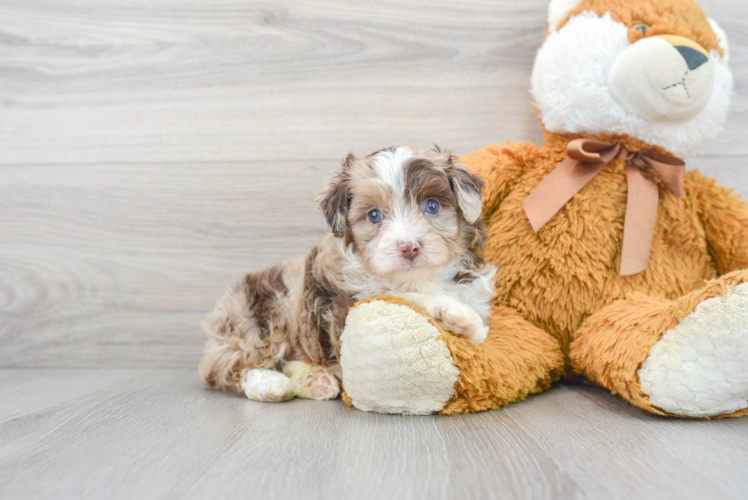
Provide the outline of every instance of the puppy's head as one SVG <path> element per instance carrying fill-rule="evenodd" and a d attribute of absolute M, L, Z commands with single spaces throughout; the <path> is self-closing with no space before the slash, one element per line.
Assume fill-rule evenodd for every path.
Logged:
<path fill-rule="evenodd" d="M 447 151 L 399 147 L 392 147 L 362 158 L 349 155 L 344 161 L 342 167 L 321 199 L 320 205 L 334 234 L 352 244 L 368 272 L 395 282 L 411 282 L 428 278 L 463 252 L 479 247 L 483 236 L 481 219 L 483 182 Z"/>

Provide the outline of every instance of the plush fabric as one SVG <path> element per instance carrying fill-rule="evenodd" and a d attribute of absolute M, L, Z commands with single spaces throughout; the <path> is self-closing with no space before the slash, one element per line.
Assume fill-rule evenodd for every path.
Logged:
<path fill-rule="evenodd" d="M 651 405 L 671 414 L 699 417 L 709 416 L 716 412 L 728 414 L 734 411 L 744 415 L 748 391 L 734 389 L 748 387 L 748 371 L 744 368 L 748 355 L 748 336 L 744 332 L 748 331 L 748 283 L 741 283 L 722 290 L 723 294 L 704 298 L 704 292 L 697 290 L 699 301 L 695 309 L 661 337 L 653 346 L 637 372 L 643 393 L 648 394 Z M 684 303 L 695 302 L 691 297 L 685 297 Z"/>
<path fill-rule="evenodd" d="M 514 309 L 495 307 L 489 322 L 492 331 L 481 345 L 445 331 L 439 324 L 409 303 L 397 297 L 378 296 L 357 303 L 348 316 L 342 340 L 342 367 L 345 375 L 343 400 L 361 410 L 388 413 L 422 414 L 435 412 L 453 414 L 486 410 L 523 399 L 528 395 L 548 388 L 553 380 L 559 378 L 563 367 L 563 360 L 557 343 L 544 332 L 524 319 Z"/>
<path fill-rule="evenodd" d="M 714 86 L 712 92 L 701 97 L 709 103 L 691 118 L 681 122 L 669 118 L 667 109 L 660 109 L 661 116 L 652 121 L 639 113 L 653 110 L 650 104 L 634 111 L 619 101 L 616 94 L 623 89 L 635 89 L 656 79 L 654 74 L 641 77 L 648 65 L 663 68 L 661 78 L 667 77 L 673 70 L 657 58 L 641 58 L 641 51 L 648 48 L 631 42 L 641 39 L 641 32 L 630 29 L 632 16 L 624 16 L 629 24 L 622 24 L 614 13 L 599 17 L 597 12 L 583 10 L 565 22 L 559 30 L 550 33 L 536 56 L 531 82 L 531 91 L 542 122 L 546 130 L 558 133 L 598 134 L 602 133 L 634 136 L 649 144 L 661 146 L 677 156 L 686 157 L 694 154 L 718 134 L 728 112 L 733 78 L 706 17 L 702 15 L 702 20 L 711 36 L 700 36 L 712 58 L 711 70 Z M 674 20 L 669 20 L 669 16 L 636 17 L 653 23 L 647 34 L 669 32 Z M 667 43 L 652 36 L 641 42 L 651 50 L 667 50 Z M 691 30 L 672 27 L 671 34 L 688 37 Z M 686 76 L 690 80 L 710 68 L 702 67 Z M 589 61 L 602 61 L 611 66 L 609 71 Z M 633 6 L 645 3 L 649 11 L 652 7 L 648 1 L 630 2 Z M 694 3 L 680 0 L 684 7 Z M 612 86 L 611 80 L 623 80 Z M 700 81 L 692 81 L 688 85 L 698 85 Z M 632 64 L 625 64 L 625 59 L 631 59 Z M 625 2 L 610 2 L 617 5 Z"/>
<path fill-rule="evenodd" d="M 567 156 L 567 146 L 573 139 L 584 138 L 619 144 L 630 153 L 647 150 L 678 156 L 690 155 L 717 133 L 727 114 L 732 78 L 726 63 L 728 46 L 725 33 L 692 0 L 552 0 L 549 12 L 549 34 L 540 50 L 533 74 L 533 95 L 546 138 L 542 146 L 525 143 L 491 146 L 463 157 L 461 161 L 485 180 L 483 213 L 488 231 L 483 258 L 498 267 L 495 302 L 487 340 L 481 346 L 442 331 L 432 320 L 432 335 L 445 345 L 459 373 L 453 393 L 438 412 L 457 413 L 495 408 L 545 389 L 558 379 L 583 380 L 604 387 L 645 411 L 660 415 L 696 418 L 739 416 L 748 414 L 748 204 L 697 171 L 685 173 L 685 196 L 677 198 L 653 171 L 644 172 L 658 185 L 659 197 L 654 235 L 646 270 L 629 277 L 619 273 L 628 191 L 624 156 L 613 160 L 536 233 L 523 210 L 523 201 Z M 666 34 L 689 38 L 714 68 L 713 89 L 692 87 L 690 92 L 705 91 L 698 106 L 671 115 L 672 122 L 653 120 L 629 108 L 610 92 L 610 68 L 621 61 L 636 69 L 636 57 L 670 58 L 684 69 L 686 62 L 678 58 L 691 43 L 676 39 L 668 49 L 664 42 L 636 44 L 646 32 L 649 37 Z M 357 336 L 378 335 L 377 325 L 358 324 Z M 397 380 L 398 373 L 370 365 L 370 378 L 386 371 L 388 380 Z M 379 297 L 382 308 L 405 307 L 401 302 Z M 410 391 L 419 394 L 418 380 L 412 380 Z M 680 97 L 667 96 L 676 108 Z M 642 78 L 639 71 L 631 71 L 631 78 Z M 656 84 L 649 91 L 667 91 Z M 350 374 L 344 366 L 344 383 Z"/>
<path fill-rule="evenodd" d="M 696 308 L 711 305 L 708 299 L 723 298 L 728 295 L 732 287 L 748 282 L 748 271 L 737 271 L 721 278 L 709 281 L 706 285 L 676 300 L 670 300 L 655 296 L 637 293 L 624 300 L 619 300 L 607 306 L 600 313 L 589 316 L 577 334 L 571 347 L 573 367 L 592 382 L 607 388 L 625 398 L 634 404 L 652 413 L 699 417 L 711 416 L 705 412 L 688 414 L 682 411 L 667 412 L 653 405 L 639 378 L 642 365 L 649 361 L 648 357 L 653 348 L 664 335 L 673 335 L 673 340 L 682 339 L 678 330 L 687 325 L 686 318 L 697 319 Z M 732 330 L 731 338 L 717 339 L 717 345 L 712 342 L 712 348 L 729 350 L 743 346 L 748 338 L 745 334 L 748 300 L 742 300 L 743 309 L 741 317 L 742 328 Z M 678 378 L 685 372 L 703 369 L 691 363 L 678 362 L 661 368 L 661 376 Z M 720 381 L 709 385 L 709 392 L 715 392 L 730 381 L 725 371 L 712 378 L 705 372 L 700 378 L 707 383 L 710 378 Z M 742 383 L 745 388 L 745 356 L 741 366 L 726 366 L 734 375 L 743 378 Z M 692 389 L 683 384 L 684 400 L 694 403 L 694 394 L 701 388 Z M 743 395 L 743 405 L 736 410 L 724 412 L 726 416 L 738 416 L 746 414 L 746 401 Z M 697 359 L 687 361 L 699 361 L 706 353 L 697 351 L 694 343 L 688 346 Z M 698 337 L 707 341 L 709 329 L 705 328 Z M 738 354 L 745 355 L 744 350 Z"/>
<path fill-rule="evenodd" d="M 341 366 L 346 375 L 344 380 L 345 398 L 360 409 L 385 413 L 426 414 L 440 411 L 454 394 L 459 372 L 442 337 L 443 332 L 433 319 L 427 317 L 415 307 L 401 299 L 376 297 L 357 304 L 347 316 L 345 329 L 341 339 Z"/>
<path fill-rule="evenodd" d="M 489 230 L 484 257 L 498 266 L 497 303 L 516 309 L 558 341 L 566 361 L 566 375 L 580 375 L 619 394 L 643 409 L 661 414 L 666 413 L 654 407 L 642 390 L 636 373 L 654 344 L 705 300 L 726 293 L 727 286 L 748 282 L 748 271 L 739 271 L 711 280 L 714 276 L 748 268 L 748 205 L 695 170 L 686 174 L 686 197 L 678 199 L 658 180 L 660 199 L 657 222 L 648 267 L 643 273 L 625 278 L 618 275 L 627 190 L 622 159 L 617 159 L 580 192 L 536 235 L 523 213 L 521 203 L 566 155 L 566 144 L 578 136 L 546 133 L 546 144 L 540 148 L 528 144 L 497 146 L 463 157 L 463 162 L 487 180 L 485 213 Z M 622 143 L 629 151 L 652 147 L 633 138 L 599 135 L 603 140 Z M 748 331 L 736 332 L 745 337 Z"/>

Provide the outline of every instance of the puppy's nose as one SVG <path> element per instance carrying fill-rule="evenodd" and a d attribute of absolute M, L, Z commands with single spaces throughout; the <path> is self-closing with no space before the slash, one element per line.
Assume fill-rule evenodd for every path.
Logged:
<path fill-rule="evenodd" d="M 399 248 L 402 256 L 410 260 L 412 260 L 417 256 L 420 249 L 420 245 L 415 241 L 411 241 L 409 242 L 403 242 L 399 244 Z"/>

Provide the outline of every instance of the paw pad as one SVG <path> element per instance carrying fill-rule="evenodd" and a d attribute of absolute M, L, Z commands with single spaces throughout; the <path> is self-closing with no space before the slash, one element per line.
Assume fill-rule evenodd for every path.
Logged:
<path fill-rule="evenodd" d="M 339 395 L 340 391 L 338 380 L 327 368 L 320 366 L 312 366 L 302 362 L 295 361 L 289 363 L 284 367 L 284 371 L 295 383 L 295 393 L 297 397 L 310 399 L 321 400 L 334 399 Z"/>

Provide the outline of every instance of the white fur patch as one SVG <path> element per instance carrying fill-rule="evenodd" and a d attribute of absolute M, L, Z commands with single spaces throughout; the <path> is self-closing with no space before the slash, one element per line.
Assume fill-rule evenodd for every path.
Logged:
<path fill-rule="evenodd" d="M 642 388 L 654 406 L 668 413 L 692 417 L 706 417 L 731 413 L 748 407 L 748 282 L 737 286 L 725 295 L 708 299 L 703 302 L 674 328 L 666 333 L 653 347 L 638 373 Z"/>
<path fill-rule="evenodd" d="M 455 182 L 455 188 L 459 203 L 460 208 L 467 222 L 471 224 L 475 222 L 481 215 L 483 206 L 482 203 L 482 193 L 468 192 L 459 184 Z"/>
<path fill-rule="evenodd" d="M 435 283 L 442 288 L 441 294 L 455 299 L 475 310 L 485 323 L 488 319 L 493 302 L 493 296 L 495 289 L 495 280 L 497 267 L 486 264 L 476 270 L 477 279 L 467 283 L 454 282 L 453 277 L 459 270 L 460 264 L 459 259 L 455 259 L 443 272 L 437 274 L 434 278 Z"/>
<path fill-rule="evenodd" d="M 579 4 L 581 0 L 552 0 L 549 6 L 548 13 L 548 25 L 551 31 L 555 31 L 557 27 L 575 7 Z"/>
<path fill-rule="evenodd" d="M 246 371 L 242 385 L 245 395 L 252 400 L 270 402 L 279 402 L 288 400 L 294 397 L 295 393 L 295 384 L 292 380 L 282 373 L 273 370 L 263 369 L 251 369 Z"/>
<path fill-rule="evenodd" d="M 346 325 L 341 338 L 341 359 L 344 387 L 354 406 L 360 410 L 403 414 L 429 414 L 439 411 L 454 394 L 459 371 L 454 365 L 449 349 L 439 338 L 439 331 L 422 315 L 407 307 L 376 300 L 352 308 L 346 319 Z"/>
<path fill-rule="evenodd" d="M 610 71 L 617 58 L 630 46 L 627 27 L 611 18 L 609 13 L 602 17 L 590 12 L 584 12 L 572 18 L 562 29 L 551 33 L 537 55 L 532 77 L 532 93 L 546 130 L 557 133 L 626 134 L 653 145 L 659 145 L 674 154 L 684 158 L 692 155 L 719 133 L 727 116 L 732 88 L 732 73 L 715 50 L 710 54 L 714 68 L 714 86 L 711 96 L 703 109 L 692 119 L 685 121 L 650 121 L 621 105 L 613 96 L 608 85 Z"/>
<path fill-rule="evenodd" d="M 393 187 L 399 196 L 404 192 L 405 185 L 404 176 L 403 163 L 414 156 L 413 151 L 407 147 L 397 147 L 394 152 L 387 150 L 383 150 L 376 154 L 376 166 L 379 171 L 379 175 L 382 180 Z"/>

